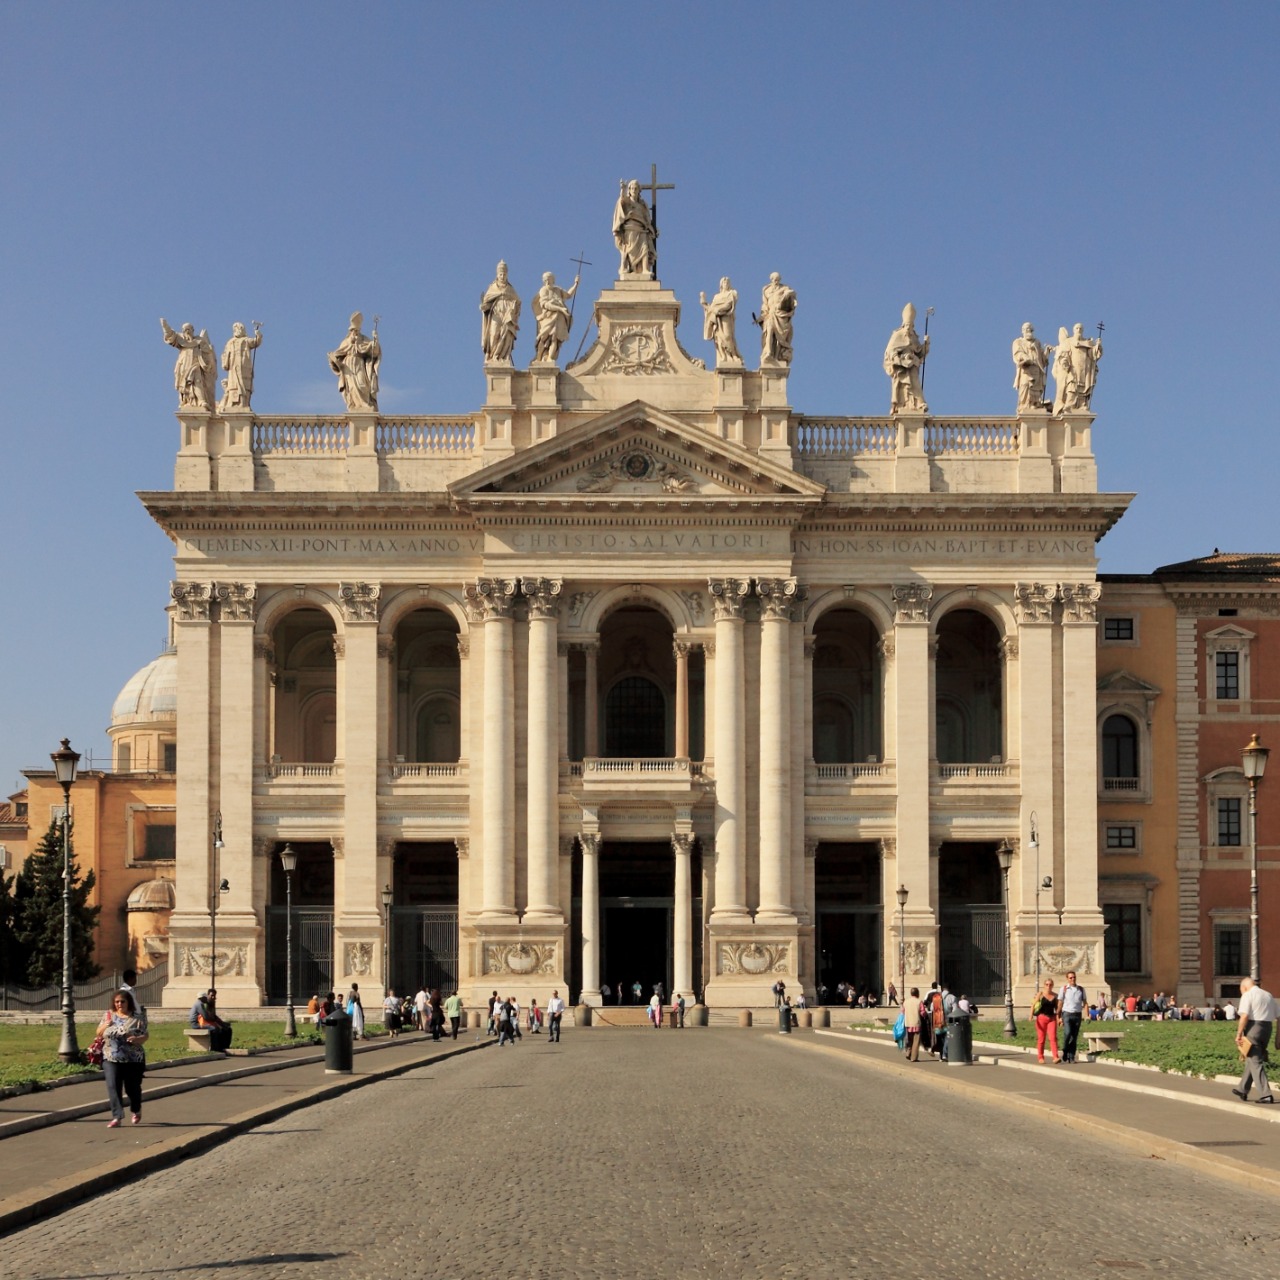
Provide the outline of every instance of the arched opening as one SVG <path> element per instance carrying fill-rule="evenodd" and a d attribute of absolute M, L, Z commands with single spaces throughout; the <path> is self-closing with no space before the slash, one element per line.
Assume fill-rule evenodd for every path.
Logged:
<path fill-rule="evenodd" d="M 938 623 L 935 668 L 935 736 L 936 758 L 942 764 L 985 763 L 1004 759 L 1003 724 L 1003 671 L 999 632 L 989 618 L 974 609 L 957 609 L 945 615 Z"/>
<path fill-rule="evenodd" d="M 335 628 L 327 613 L 314 607 L 291 611 L 275 627 L 272 638 L 275 657 L 274 705 L 272 755 L 289 762 L 332 763 L 336 756 L 336 728 L 337 724 Z"/>
<path fill-rule="evenodd" d="M 436 608 L 417 609 L 401 620 L 394 632 L 396 675 L 394 729 L 395 754 L 412 763 L 453 763 L 461 757 L 460 700 L 460 658 L 458 650 L 458 627 L 452 616 Z"/>
<path fill-rule="evenodd" d="M 1004 993 L 1006 961 L 1004 931 L 1003 884 L 994 842 L 948 842 L 942 843 L 939 862 L 939 971 L 935 976 L 958 995 L 965 994 L 984 1001 L 997 998 Z"/>
<path fill-rule="evenodd" d="M 598 677 L 599 755 L 608 758 L 671 757 L 674 753 L 674 728 L 676 669 L 671 622 L 664 615 L 650 606 L 623 607 L 610 614 L 601 626 L 597 673 Z"/>
<path fill-rule="evenodd" d="M 817 920 L 817 981 L 819 997 L 826 1003 L 854 1004 L 874 994 L 877 1004 L 883 996 L 881 855 L 877 844 L 824 842 L 817 847 L 815 859 L 815 901 Z M 848 987 L 853 987 L 853 999 L 847 998 Z M 840 994 L 841 983 L 846 989 L 844 996 Z"/>
<path fill-rule="evenodd" d="M 883 710 L 882 663 L 878 652 L 879 634 L 870 619 L 858 609 L 838 608 L 827 612 L 815 623 L 813 666 L 813 758 L 816 763 L 854 763 L 883 758 L 882 724 Z"/>
<path fill-rule="evenodd" d="M 1139 762 L 1138 728 L 1131 718 L 1122 714 L 1112 714 L 1104 720 L 1101 737 L 1102 755 L 1101 763 L 1104 789 L 1112 790 L 1136 789 L 1139 776 Z"/>
<path fill-rule="evenodd" d="M 293 1003 L 304 1004 L 314 994 L 323 995 L 334 986 L 333 947 L 334 859 L 332 846 L 325 841 L 290 842 L 298 860 L 292 879 Z M 286 878 L 278 855 L 279 843 L 269 857 L 269 899 L 266 924 L 268 1002 L 275 1004 L 285 1004 L 287 989 L 287 943 L 288 936 Z"/>

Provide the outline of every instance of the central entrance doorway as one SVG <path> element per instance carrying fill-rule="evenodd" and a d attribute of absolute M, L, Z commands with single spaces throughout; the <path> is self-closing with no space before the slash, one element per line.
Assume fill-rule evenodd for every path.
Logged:
<path fill-rule="evenodd" d="M 600 858 L 601 981 L 612 988 L 610 1003 L 616 1003 L 621 990 L 623 1003 L 633 1003 L 633 984 L 640 983 L 640 1003 L 648 1003 L 656 984 L 661 983 L 664 998 L 671 994 L 673 975 L 674 855 L 669 842 L 604 842 Z"/>
<path fill-rule="evenodd" d="M 825 986 L 827 1002 L 836 1002 L 840 982 L 853 987 L 856 997 L 874 993 L 877 1002 L 883 997 L 881 856 L 877 844 L 824 842 L 818 846 L 815 862 L 815 902 L 817 914 L 817 974 L 820 997 Z"/>

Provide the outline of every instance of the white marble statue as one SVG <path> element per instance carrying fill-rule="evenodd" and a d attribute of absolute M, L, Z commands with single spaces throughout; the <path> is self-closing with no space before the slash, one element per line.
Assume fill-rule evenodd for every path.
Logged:
<path fill-rule="evenodd" d="M 735 315 L 738 292 L 733 289 L 729 278 L 725 277 L 720 280 L 719 292 L 708 303 L 705 292 L 700 293 L 700 300 L 704 313 L 704 338 L 714 343 L 718 365 L 741 365 L 742 358 L 736 342 L 735 327 Z"/>
<path fill-rule="evenodd" d="M 518 321 L 521 309 L 521 301 L 508 279 L 508 268 L 505 260 L 497 264 L 495 279 L 485 292 L 480 303 L 482 315 L 482 346 L 485 362 L 510 362 L 519 327 Z"/>
<path fill-rule="evenodd" d="M 535 342 L 535 362 L 553 362 L 557 360 L 561 346 L 567 340 L 572 322 L 572 314 L 566 303 L 575 295 L 580 279 L 576 275 L 573 284 L 567 291 L 556 286 L 554 274 L 547 272 L 542 275 L 542 285 L 532 302 L 532 307 L 537 323 L 537 330 Z"/>
<path fill-rule="evenodd" d="M 1103 353 L 1101 338 L 1091 339 L 1084 336 L 1082 324 L 1077 323 L 1071 336 L 1064 327 L 1059 329 L 1059 342 L 1053 366 L 1056 387 L 1053 410 L 1056 415 L 1066 412 L 1088 412 L 1097 379 L 1097 367 Z"/>
<path fill-rule="evenodd" d="M 222 410 L 233 409 L 250 410 L 254 379 L 255 352 L 262 342 L 262 324 L 254 321 L 254 337 L 248 337 L 245 324 L 237 322 L 233 326 L 233 334 L 224 347 L 221 359 L 221 366 L 227 375 L 223 382 Z"/>
<path fill-rule="evenodd" d="M 213 350 L 206 331 L 202 330 L 197 336 L 191 323 L 184 324 L 176 333 L 162 316 L 161 321 L 163 340 L 180 351 L 174 372 L 175 387 L 178 392 L 180 408 L 212 411 L 214 407 L 214 391 L 216 383 L 216 363 Z"/>
<path fill-rule="evenodd" d="M 1017 392 L 1017 410 L 1019 414 L 1045 408 L 1046 377 L 1049 360 L 1054 350 L 1053 346 L 1043 346 L 1035 336 L 1032 323 L 1023 323 L 1021 336 L 1012 343 L 1012 358 L 1015 365 L 1015 378 L 1013 386 Z"/>
<path fill-rule="evenodd" d="M 633 180 L 628 183 L 620 181 L 620 192 L 615 208 L 612 227 L 615 241 L 621 255 L 619 279 L 633 278 L 652 280 L 655 276 L 657 231 L 649 207 L 642 198 L 638 181 Z"/>
<path fill-rule="evenodd" d="M 351 315 L 348 333 L 335 351 L 329 353 L 328 359 L 331 370 L 337 375 L 339 389 L 349 410 L 376 411 L 378 407 L 379 373 L 381 349 L 377 333 L 377 316 L 374 321 L 372 336 L 362 334 L 363 314 L 357 311 Z"/>
<path fill-rule="evenodd" d="M 926 336 L 922 341 L 915 328 L 916 309 L 909 302 L 903 309 L 901 326 L 893 331 L 886 347 L 882 364 L 891 381 L 891 412 L 928 413 L 928 407 L 923 396 L 920 374 L 929 351 L 930 339 Z"/>
<path fill-rule="evenodd" d="M 779 272 L 773 272 L 762 291 L 761 310 L 758 322 L 762 331 L 761 365 L 790 365 L 793 357 L 793 324 L 797 301 L 795 290 L 782 283 Z"/>

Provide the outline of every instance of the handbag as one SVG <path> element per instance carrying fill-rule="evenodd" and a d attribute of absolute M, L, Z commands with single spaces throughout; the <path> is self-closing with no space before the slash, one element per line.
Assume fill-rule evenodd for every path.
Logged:
<path fill-rule="evenodd" d="M 893 1035 L 896 1043 L 900 1045 L 905 1038 L 905 1012 L 900 1012 L 893 1026 Z"/>
<path fill-rule="evenodd" d="M 104 1036 L 99 1033 L 89 1045 L 86 1051 L 87 1061 L 93 1065 L 102 1065 L 104 1058 Z"/>

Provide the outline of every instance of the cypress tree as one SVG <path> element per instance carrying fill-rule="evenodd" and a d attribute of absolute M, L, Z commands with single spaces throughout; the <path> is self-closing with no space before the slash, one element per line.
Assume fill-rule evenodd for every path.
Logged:
<path fill-rule="evenodd" d="M 61 822 L 55 818 L 18 876 L 14 903 L 16 918 L 15 934 L 26 958 L 26 981 L 32 986 L 61 985 L 63 958 L 63 836 Z M 71 883 L 72 971 L 74 981 L 85 981 L 101 972 L 93 957 L 96 929 L 101 907 L 89 905 L 88 900 L 95 883 L 93 870 L 81 881 L 74 853 L 74 821 L 71 836 Z"/>

